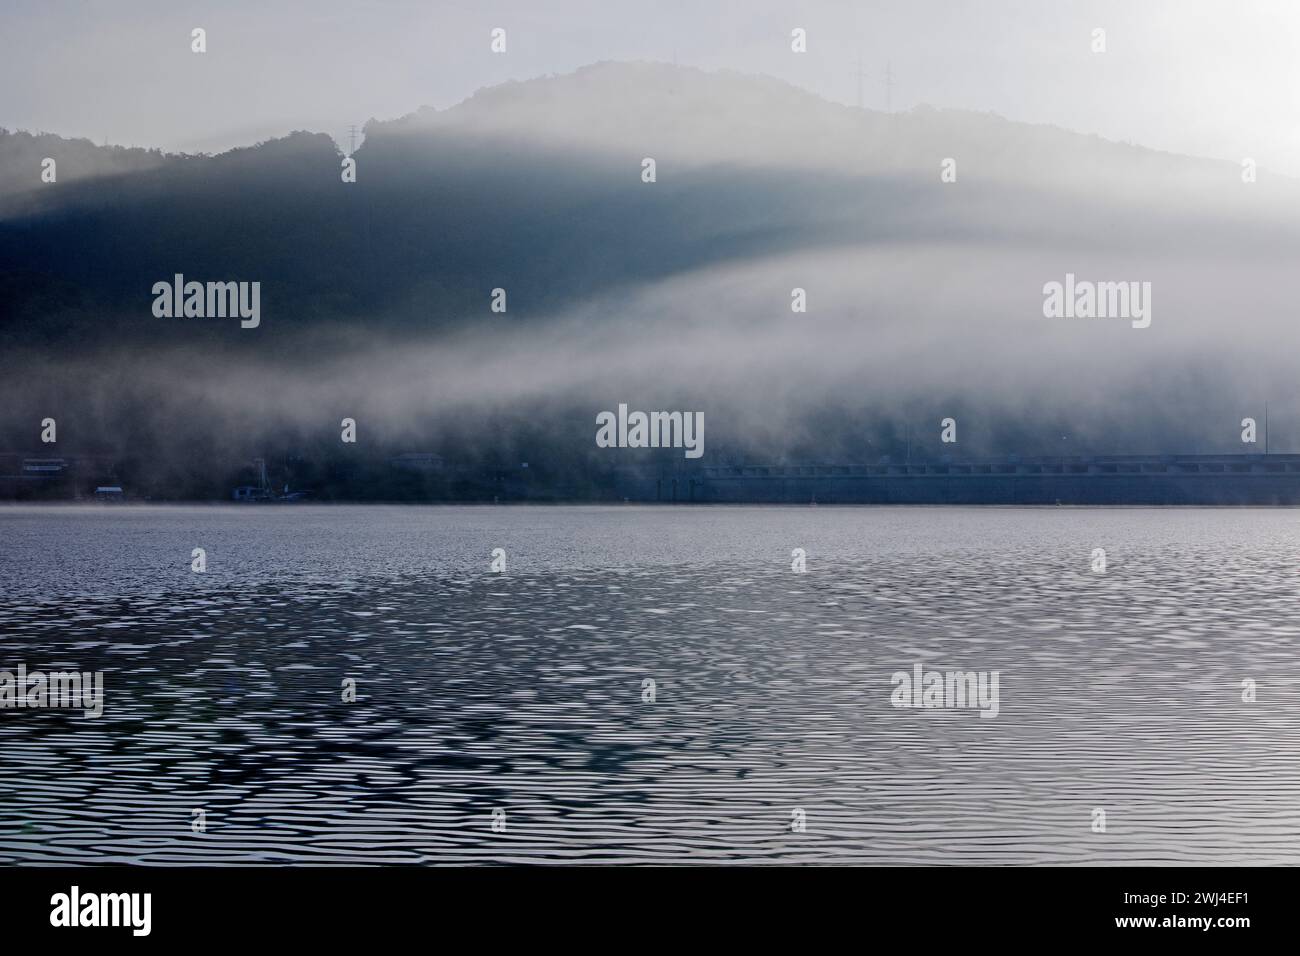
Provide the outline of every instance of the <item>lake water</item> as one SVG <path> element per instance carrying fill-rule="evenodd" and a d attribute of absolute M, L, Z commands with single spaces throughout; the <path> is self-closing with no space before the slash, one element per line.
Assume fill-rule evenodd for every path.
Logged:
<path fill-rule="evenodd" d="M 0 507 L 0 669 L 103 671 L 106 703 L 98 720 L 70 710 L 0 709 L 0 863 L 302 863 L 675 862 L 1300 864 L 1300 513 L 1289 510 L 738 507 L 229 507 Z M 998 672 L 998 710 L 892 707 L 893 673 L 924 670 Z M 206 550 L 206 573 L 191 571 L 192 550 Z M 791 571 L 793 549 L 806 550 L 807 572 Z M 494 548 L 505 550 L 505 572 L 490 571 Z M 1105 573 L 1090 568 L 1096 548 L 1106 550 Z"/>

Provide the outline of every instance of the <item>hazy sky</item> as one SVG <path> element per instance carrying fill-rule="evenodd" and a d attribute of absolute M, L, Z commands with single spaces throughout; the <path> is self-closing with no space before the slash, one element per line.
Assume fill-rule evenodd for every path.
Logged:
<path fill-rule="evenodd" d="M 1265 167 L 1300 177 L 1300 3 L 1295 0 L 1028 0 L 851 2 L 847 0 L 522 0 L 301 0 L 5 0 L 0 6 L 0 126 L 177 150 L 216 151 L 304 128 L 345 138 L 348 124 L 399 116 L 423 105 L 450 107 L 483 86 L 574 69 L 597 60 L 647 59 L 771 74 L 838 102 L 855 102 L 857 58 L 863 58 L 865 106 L 885 107 L 884 67 L 893 64 L 895 110 L 921 103 L 994 112 L 1177 152 L 1236 160 L 1249 155 Z M 510 49 L 503 55 L 489 52 L 489 30 L 505 27 Z M 207 29 L 208 53 L 190 53 L 190 29 Z M 808 53 L 790 52 L 790 30 L 808 30 Z M 1106 29 L 1107 53 L 1090 52 L 1094 27 Z"/>

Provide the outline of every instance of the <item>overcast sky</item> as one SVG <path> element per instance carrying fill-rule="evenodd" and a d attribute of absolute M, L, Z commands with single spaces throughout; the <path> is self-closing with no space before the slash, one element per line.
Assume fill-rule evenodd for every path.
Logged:
<path fill-rule="evenodd" d="M 403 115 L 422 105 L 448 108 L 485 85 L 571 70 L 598 60 L 648 59 L 774 75 L 835 101 L 852 104 L 857 97 L 857 59 L 862 56 L 865 106 L 885 108 L 885 64 L 892 64 L 894 109 L 920 104 L 993 111 L 1015 120 L 1042 122 L 1176 152 L 1235 160 L 1249 156 L 1265 167 L 1300 177 L 1300 3 L 1293 0 L 985 0 L 976 4 L 945 0 L 641 0 L 300 0 L 4 0 L 0 7 L 0 126 L 175 150 L 217 151 L 305 128 L 345 138 L 348 124 Z M 508 53 L 489 52 L 491 28 L 507 29 Z M 190 53 L 190 30 L 207 29 L 208 53 Z M 808 30 L 808 53 L 790 52 L 790 30 Z M 1091 53 L 1092 29 L 1106 29 L 1107 53 Z"/>

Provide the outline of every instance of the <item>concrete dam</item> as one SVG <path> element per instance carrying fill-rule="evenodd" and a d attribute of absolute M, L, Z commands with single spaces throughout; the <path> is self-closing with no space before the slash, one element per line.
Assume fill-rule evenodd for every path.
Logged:
<path fill-rule="evenodd" d="M 1300 454 L 1260 454 L 1256 455 L 1193 455 L 1008 458 L 999 460 L 864 464 L 735 464 L 693 467 L 678 465 L 624 472 L 618 485 L 621 496 L 629 500 L 686 503 L 1116 505 L 1300 505 Z"/>

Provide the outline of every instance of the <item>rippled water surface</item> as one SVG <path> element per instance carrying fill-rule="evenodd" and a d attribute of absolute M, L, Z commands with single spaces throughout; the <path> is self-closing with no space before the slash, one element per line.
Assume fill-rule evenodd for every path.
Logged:
<path fill-rule="evenodd" d="M 0 863 L 476 863 L 521 861 L 923 863 L 1300 863 L 1300 514 L 1291 510 L 838 508 L 9 507 L 0 507 L 0 669 L 104 671 L 105 712 L 0 709 Z M 999 712 L 891 707 L 892 673 L 925 669 L 999 672 Z M 792 549 L 807 550 L 807 573 L 791 572 Z M 190 571 L 193 548 L 206 549 L 207 573 Z M 505 549 L 506 573 L 489 571 L 493 548 Z M 1089 570 L 1094 548 L 1106 549 L 1106 573 Z M 343 680 L 356 680 L 358 700 L 342 701 Z M 206 812 L 206 833 L 190 827 L 196 809 Z M 1097 808 L 1106 811 L 1105 833 L 1092 830 Z M 1245 679 L 1255 681 L 1255 702 L 1242 701 Z"/>

